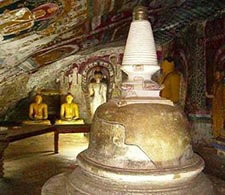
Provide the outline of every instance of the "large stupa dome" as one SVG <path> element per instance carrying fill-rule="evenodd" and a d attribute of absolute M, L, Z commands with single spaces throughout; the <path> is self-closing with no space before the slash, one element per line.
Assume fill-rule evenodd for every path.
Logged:
<path fill-rule="evenodd" d="M 167 104 L 168 101 L 160 99 L 150 101 L 152 103 L 134 103 L 128 104 L 116 100 L 112 100 L 100 106 L 95 113 L 93 124 L 91 129 L 88 149 L 80 153 L 77 158 L 78 166 L 68 178 L 66 188 L 69 194 L 84 194 L 97 195 L 102 194 L 106 195 L 117 194 L 121 195 L 130 194 L 149 194 L 176 195 L 185 194 L 192 195 L 197 194 L 212 195 L 212 187 L 209 181 L 201 172 L 204 167 L 204 162 L 201 157 L 193 153 L 191 145 L 188 122 L 182 111 L 177 107 L 172 104 Z"/>
<path fill-rule="evenodd" d="M 122 168 L 132 169 L 139 168 L 139 163 L 144 164 L 144 168 L 149 168 L 154 169 L 158 167 L 168 168 L 178 165 L 183 166 L 187 166 L 187 164 L 192 162 L 193 154 L 191 146 L 191 138 L 189 132 L 189 128 L 187 120 L 185 116 L 181 110 L 174 106 L 155 103 L 150 104 L 146 103 L 142 103 L 130 104 L 121 106 L 115 101 L 111 101 L 101 106 L 95 116 L 90 137 L 89 149 L 81 155 L 91 159 L 96 162 L 104 160 L 105 165 L 110 166 L 116 165 Z"/>

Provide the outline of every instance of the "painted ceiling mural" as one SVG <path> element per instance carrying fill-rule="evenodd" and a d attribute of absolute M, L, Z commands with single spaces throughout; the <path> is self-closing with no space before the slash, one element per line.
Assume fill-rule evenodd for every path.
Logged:
<path fill-rule="evenodd" d="M 149 17 L 153 30 L 156 44 L 163 44 L 170 41 L 187 25 L 196 20 L 204 20 L 207 18 L 214 17 L 224 12 L 225 6 L 224 0 L 161 0 L 65 0 L 0 0 L 0 84 L 4 83 L 7 79 L 12 78 L 22 73 L 27 73 L 36 71 L 40 67 L 46 66 L 61 59 L 80 52 L 95 46 L 116 42 L 125 42 L 132 19 L 132 11 L 135 6 L 140 5 L 148 6 Z"/>

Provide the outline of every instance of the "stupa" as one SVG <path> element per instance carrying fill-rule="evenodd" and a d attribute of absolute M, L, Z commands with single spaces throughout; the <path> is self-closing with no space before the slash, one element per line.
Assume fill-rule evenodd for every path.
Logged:
<path fill-rule="evenodd" d="M 113 99 L 102 105 L 96 110 L 91 129 L 88 148 L 82 152 L 77 157 L 77 166 L 72 173 L 63 173 L 49 179 L 42 188 L 42 195 L 76 195 L 80 194 L 97 195 L 174 195 L 213 195 L 213 188 L 211 183 L 202 172 L 204 166 L 204 162 L 202 158 L 193 152 L 191 144 L 190 129 L 185 115 L 181 109 L 170 101 L 159 96 L 160 87 L 151 80 L 151 74 L 158 69 L 155 47 L 151 26 L 147 19 L 147 11 L 145 7 L 137 7 L 134 11 L 134 15 L 126 45 L 125 50 L 122 68 L 128 75 L 128 81 L 124 82 L 122 87 L 123 95 L 120 99 Z"/>

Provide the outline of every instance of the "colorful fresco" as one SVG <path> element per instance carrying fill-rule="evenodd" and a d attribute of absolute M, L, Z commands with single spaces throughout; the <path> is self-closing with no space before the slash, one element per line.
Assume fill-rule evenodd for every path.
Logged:
<path fill-rule="evenodd" d="M 59 15 L 62 10 L 60 7 L 62 7 L 62 6 L 61 2 L 48 3 L 40 4 L 35 3 L 31 3 L 25 7 L 21 7 L 20 1 L 18 1 L 18 2 L 5 7 L 1 9 L 0 10 L 0 30 L 1 40 L 5 40 L 14 38 L 22 35 L 28 33 L 28 34 L 43 30 L 44 29 L 49 27 L 51 22 L 55 19 L 57 15 Z"/>
<path fill-rule="evenodd" d="M 208 0 L 195 2 L 197 1 L 169 0 L 155 0 L 151 1 L 139 0 L 132 1 L 128 0 L 96 0 L 92 1 L 84 0 L 38 0 L 2 0 L 0 3 L 0 65 L 0 83 L 13 77 L 15 74 L 28 73 L 60 60 L 69 56 L 97 46 L 119 42 L 124 45 L 128 32 L 130 23 L 132 20 L 132 12 L 134 7 L 138 5 L 145 5 L 148 9 L 149 19 L 152 25 L 156 44 L 158 45 L 165 44 L 173 40 L 184 27 L 196 20 L 204 20 L 210 17 L 215 17 L 223 10 L 225 6 L 220 0 L 212 1 Z"/>

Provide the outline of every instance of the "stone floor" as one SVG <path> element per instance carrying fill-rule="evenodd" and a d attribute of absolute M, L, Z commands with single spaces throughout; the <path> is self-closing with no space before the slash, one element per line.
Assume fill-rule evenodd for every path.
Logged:
<path fill-rule="evenodd" d="M 59 143 L 59 154 L 54 154 L 53 149 L 54 149 L 53 140 L 54 136 L 52 132 L 47 134 L 14 142 L 9 145 L 5 152 L 4 169 L 5 167 L 5 177 L 0 180 L 0 195 L 41 195 L 41 189 L 45 182 L 51 177 L 63 172 L 71 172 L 76 165 L 75 158 L 80 152 L 87 148 L 88 144 L 88 139 L 82 134 L 60 134 Z M 225 195 L 225 182 L 209 174 L 215 174 L 219 172 L 221 176 L 225 175 L 224 166 L 225 158 L 221 157 L 217 158 L 212 149 L 206 148 L 202 148 L 197 150 L 207 162 L 205 171 L 213 182 L 217 190 L 216 195 Z"/>
<path fill-rule="evenodd" d="M 40 195 L 43 184 L 51 177 L 60 173 L 69 171 L 73 170 L 73 169 L 76 164 L 75 160 L 78 153 L 79 153 L 88 147 L 88 139 L 82 134 L 60 134 L 59 141 L 59 153 L 54 155 L 53 148 L 54 150 L 53 140 L 54 136 L 52 132 L 47 134 L 38 136 L 18 141 L 11 143 L 5 151 L 5 155 L 4 166 L 5 177 L 0 180 L 0 195 Z"/>

